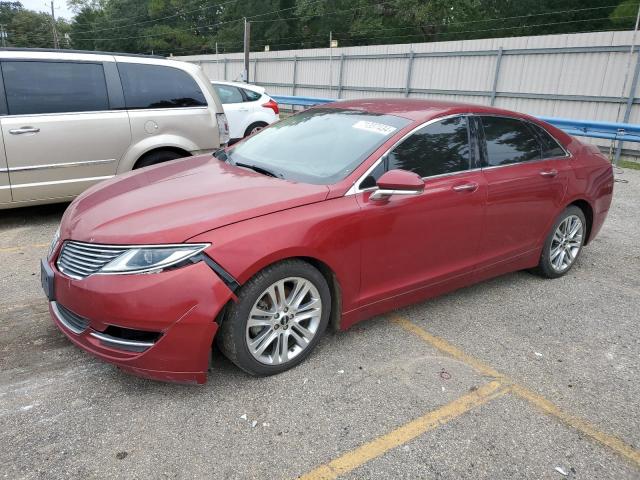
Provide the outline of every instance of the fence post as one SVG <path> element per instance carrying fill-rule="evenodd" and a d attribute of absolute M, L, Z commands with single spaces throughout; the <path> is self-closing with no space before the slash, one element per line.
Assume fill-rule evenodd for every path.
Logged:
<path fill-rule="evenodd" d="M 255 85 L 257 82 L 257 70 L 258 58 L 255 58 L 254 61 L 253 82 Z"/>
<path fill-rule="evenodd" d="M 627 99 L 626 106 L 623 123 L 628 123 L 636 94 L 640 72 L 640 49 L 636 49 L 636 56 L 637 56 L 633 79 L 630 88 L 629 94 Z M 621 139 L 617 143 L 614 160 L 614 164 L 617 166 L 622 152 L 623 142 Z"/>
<path fill-rule="evenodd" d="M 407 66 L 407 70 L 405 87 L 404 96 L 408 97 L 410 93 L 411 78 L 412 74 L 413 64 L 415 53 L 412 49 L 409 53 L 408 61 Z"/>
<path fill-rule="evenodd" d="M 224 68 L 223 73 L 224 71 L 223 78 L 226 82 L 227 78 L 227 64 L 228 60 L 225 56 L 223 64 L 224 66 Z"/>
<path fill-rule="evenodd" d="M 298 59 L 297 55 L 295 56 L 294 57 L 293 71 L 292 92 L 292 96 L 295 96 L 296 92 L 297 71 L 297 65 Z"/>
<path fill-rule="evenodd" d="M 342 52 L 340 57 L 339 72 L 338 85 L 337 98 L 339 99 L 341 98 L 341 94 L 343 85 L 343 71 L 345 55 Z"/>
<path fill-rule="evenodd" d="M 498 50 L 496 60 L 496 64 L 495 69 L 492 89 L 491 94 L 490 105 L 493 106 L 495 102 L 500 71 L 501 64 L 503 53 L 503 47 L 501 46 Z"/>

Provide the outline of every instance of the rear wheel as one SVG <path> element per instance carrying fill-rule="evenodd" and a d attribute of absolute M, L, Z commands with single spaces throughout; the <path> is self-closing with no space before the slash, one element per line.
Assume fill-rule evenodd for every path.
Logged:
<path fill-rule="evenodd" d="M 570 206 L 561 214 L 554 224 L 545 242 L 539 263 L 534 272 L 546 278 L 557 278 L 564 275 L 571 269 L 580 253 L 584 244 L 586 229 L 586 220 L 583 211 L 579 208 L 575 206 Z"/>
<path fill-rule="evenodd" d="M 221 326 L 217 342 L 221 350 L 234 364 L 251 374 L 261 376 L 276 374 L 288 370 L 303 361 L 311 352 L 326 328 L 330 314 L 331 302 L 330 290 L 324 277 L 316 268 L 301 260 L 289 260 L 269 267 L 256 275 L 242 287 L 238 295 L 238 302 L 233 305 Z"/>
<path fill-rule="evenodd" d="M 245 132 L 245 137 L 253 134 L 258 132 L 268 126 L 268 124 L 264 122 L 256 122 L 248 126 Z"/>
<path fill-rule="evenodd" d="M 146 154 L 141 157 L 135 164 L 134 169 L 142 168 L 145 167 L 168 161 L 186 157 L 190 155 L 187 153 L 183 153 L 171 150 L 158 150 Z"/>

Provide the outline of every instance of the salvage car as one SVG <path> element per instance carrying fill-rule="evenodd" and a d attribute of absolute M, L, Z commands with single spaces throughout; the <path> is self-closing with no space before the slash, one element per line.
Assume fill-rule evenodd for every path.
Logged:
<path fill-rule="evenodd" d="M 69 201 L 90 186 L 124 172 L 175 159 L 213 151 L 229 141 L 228 125 L 221 103 L 200 67 L 185 62 L 171 61 L 160 57 L 61 50 L 21 49 L 0 49 L 0 124 L 4 142 L 0 144 L 0 209 Z"/>
<path fill-rule="evenodd" d="M 222 352 L 239 367 L 254 375 L 274 375 L 298 364 L 309 355 L 328 326 L 343 331 L 361 320 L 509 272 L 530 269 L 547 278 L 562 277 L 574 266 L 584 245 L 594 240 L 605 220 L 613 196 L 612 166 L 598 150 L 530 116 L 483 106 L 408 99 L 378 99 L 341 102 L 300 112 L 230 148 L 129 173 L 94 187 L 77 198 L 66 211 L 47 258 L 42 260 L 42 281 L 54 323 L 75 345 L 127 371 L 154 379 L 204 383 L 215 336 Z"/>

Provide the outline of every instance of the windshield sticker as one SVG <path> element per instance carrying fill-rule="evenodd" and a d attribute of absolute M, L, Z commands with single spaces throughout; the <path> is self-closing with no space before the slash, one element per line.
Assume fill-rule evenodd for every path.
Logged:
<path fill-rule="evenodd" d="M 397 128 L 387 125 L 379 123 L 368 121 L 361 120 L 355 123 L 352 127 L 358 129 L 367 131 L 383 135 L 389 135 L 396 131 Z"/>

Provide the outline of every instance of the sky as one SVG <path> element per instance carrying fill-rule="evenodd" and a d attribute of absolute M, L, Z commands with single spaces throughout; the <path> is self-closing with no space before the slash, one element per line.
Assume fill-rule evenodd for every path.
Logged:
<path fill-rule="evenodd" d="M 39 11 L 45 11 L 50 14 L 50 0 L 19 0 L 25 8 L 32 10 Z M 61 17 L 69 20 L 73 17 L 73 12 L 67 7 L 66 1 L 62 0 L 54 0 L 54 4 L 55 12 L 56 17 Z"/>

